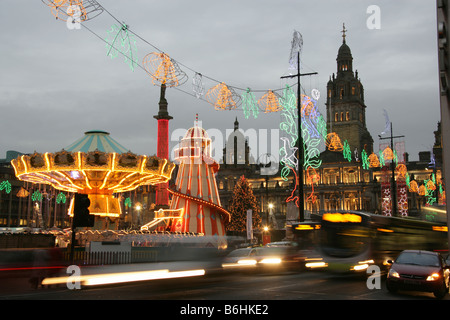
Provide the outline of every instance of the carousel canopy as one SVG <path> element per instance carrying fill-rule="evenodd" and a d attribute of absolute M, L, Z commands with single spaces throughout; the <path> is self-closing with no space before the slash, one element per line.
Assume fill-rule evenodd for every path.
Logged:
<path fill-rule="evenodd" d="M 69 146 L 64 149 L 71 152 L 76 152 L 80 151 L 85 153 L 88 152 L 98 150 L 102 152 L 111 153 L 116 153 L 120 154 L 122 153 L 126 153 L 128 150 L 117 142 L 117 141 L 110 137 L 110 134 L 107 132 L 98 130 L 94 130 L 85 132 L 85 135 L 73 143 Z"/>

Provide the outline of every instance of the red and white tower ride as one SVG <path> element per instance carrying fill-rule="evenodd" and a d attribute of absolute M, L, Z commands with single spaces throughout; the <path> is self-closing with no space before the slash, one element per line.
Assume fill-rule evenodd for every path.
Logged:
<path fill-rule="evenodd" d="M 168 191 L 173 194 L 170 210 L 182 209 L 183 211 L 180 217 L 173 222 L 172 227 L 172 231 L 177 232 L 190 232 L 207 235 L 210 242 L 215 246 L 222 248 L 226 247 L 225 228 L 226 224 L 230 222 L 231 214 L 221 206 L 215 175 L 219 169 L 219 165 L 211 156 L 211 140 L 205 130 L 196 124 L 193 128 L 188 129 L 178 148 L 174 153 L 174 162 L 178 163 L 179 165 L 175 188 Z"/>

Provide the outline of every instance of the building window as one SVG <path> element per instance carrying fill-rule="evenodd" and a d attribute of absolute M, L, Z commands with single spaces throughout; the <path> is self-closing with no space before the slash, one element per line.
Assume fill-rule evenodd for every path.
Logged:
<path fill-rule="evenodd" d="M 345 113 L 341 112 L 340 119 L 340 121 L 344 121 L 344 114 Z"/>
<path fill-rule="evenodd" d="M 346 115 L 346 121 L 349 121 L 350 119 L 349 113 L 347 110 Z"/>
<path fill-rule="evenodd" d="M 340 121 L 338 119 L 338 114 L 336 111 L 335 116 L 335 122 L 336 122 Z"/>

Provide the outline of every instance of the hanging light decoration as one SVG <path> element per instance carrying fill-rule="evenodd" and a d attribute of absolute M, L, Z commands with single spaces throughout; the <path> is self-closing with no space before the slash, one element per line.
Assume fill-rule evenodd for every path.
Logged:
<path fill-rule="evenodd" d="M 278 111 L 282 110 L 282 106 L 279 101 L 280 97 L 275 93 L 271 90 L 267 90 L 269 91 L 261 97 L 258 101 L 258 104 L 262 110 L 266 113 L 278 112 Z"/>
<path fill-rule="evenodd" d="M 253 116 L 256 119 L 259 113 L 259 110 L 257 106 L 257 103 L 255 95 L 250 91 L 250 88 L 246 88 L 248 89 L 242 94 L 242 106 L 244 113 L 245 118 L 248 119 L 250 114 L 251 112 Z"/>
<path fill-rule="evenodd" d="M 128 27 L 126 24 L 122 24 L 121 26 L 114 24 L 111 28 L 107 33 L 108 35 L 105 41 L 107 42 L 106 46 L 107 52 L 107 56 L 110 56 L 112 59 L 117 57 L 120 52 L 125 57 L 125 61 L 129 66 L 132 71 L 134 71 L 134 69 L 137 64 L 135 58 L 137 54 L 136 41 L 133 36 L 128 31 Z"/>
<path fill-rule="evenodd" d="M 202 79 L 202 74 L 198 73 L 196 73 L 193 79 L 193 91 L 195 95 L 198 99 L 201 98 L 204 94 L 204 87 Z"/>
<path fill-rule="evenodd" d="M 167 87 L 175 87 L 180 85 L 187 81 L 187 75 L 180 68 L 178 64 L 165 53 L 159 53 L 153 52 L 146 55 L 143 59 L 143 65 L 148 74 L 152 77 L 153 84 L 158 85 L 163 85 L 163 84 Z"/>
<path fill-rule="evenodd" d="M 224 83 L 221 83 L 209 89 L 206 95 L 206 100 L 214 106 L 216 110 L 232 110 L 237 108 L 240 97 L 230 88 Z"/>
<path fill-rule="evenodd" d="M 398 164 L 396 167 L 395 171 L 397 172 L 397 177 L 405 179 L 406 177 L 407 172 L 407 168 L 405 164 Z"/>
<path fill-rule="evenodd" d="M 414 193 L 418 193 L 419 191 L 418 183 L 414 180 L 411 180 L 409 186 L 409 192 Z"/>
<path fill-rule="evenodd" d="M 42 0 L 42 2 L 51 8 L 51 12 L 54 17 L 58 20 L 65 21 L 79 22 L 86 21 L 90 20 L 96 17 L 104 11 L 103 7 L 95 0 Z"/>
<path fill-rule="evenodd" d="M 372 154 L 368 156 L 369 166 L 370 168 L 379 167 L 380 167 L 380 162 L 378 157 L 373 151 Z"/>
<path fill-rule="evenodd" d="M 327 136 L 325 143 L 327 148 L 331 151 L 335 151 L 339 152 L 343 151 L 343 146 L 341 141 L 339 137 L 336 133 L 332 132 L 333 133 L 328 133 Z"/>
<path fill-rule="evenodd" d="M 383 151 L 383 156 L 385 161 L 392 160 L 394 159 L 394 154 L 392 150 L 388 145 Z"/>

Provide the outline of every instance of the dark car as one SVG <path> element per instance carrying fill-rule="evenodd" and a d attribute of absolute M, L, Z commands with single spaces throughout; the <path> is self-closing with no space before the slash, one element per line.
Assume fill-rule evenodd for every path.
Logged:
<path fill-rule="evenodd" d="M 442 299 L 449 290 L 449 268 L 440 254 L 435 252 L 418 250 L 405 250 L 397 257 L 395 261 L 387 260 L 390 265 L 386 283 L 387 289 L 391 292 L 395 292 L 398 290 L 404 290 L 430 292 L 434 294 L 436 298 Z"/>

